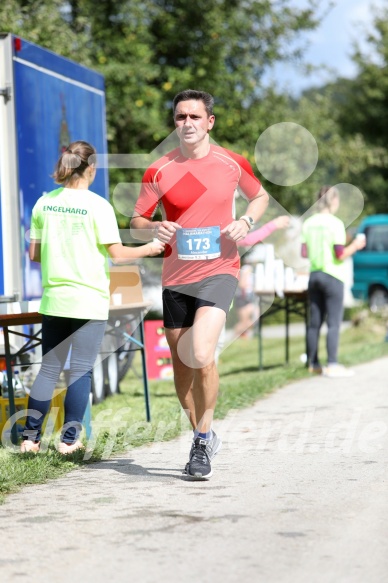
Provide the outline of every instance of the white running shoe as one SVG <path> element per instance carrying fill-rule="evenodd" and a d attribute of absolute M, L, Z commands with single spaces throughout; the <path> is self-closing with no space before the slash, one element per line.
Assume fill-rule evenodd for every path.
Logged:
<path fill-rule="evenodd" d="M 332 364 L 325 367 L 323 369 L 323 376 L 330 378 L 346 378 L 354 376 L 354 371 L 350 369 L 348 369 L 342 365 L 338 364 Z"/>

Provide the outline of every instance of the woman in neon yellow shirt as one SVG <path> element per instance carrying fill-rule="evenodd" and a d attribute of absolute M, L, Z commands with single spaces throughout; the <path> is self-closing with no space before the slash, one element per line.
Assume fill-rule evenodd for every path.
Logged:
<path fill-rule="evenodd" d="M 302 233 L 302 256 L 310 258 L 310 275 L 308 287 L 310 310 L 310 319 L 307 334 L 307 341 L 309 365 L 310 372 L 321 373 L 330 377 L 344 377 L 354 374 L 338 363 L 337 358 L 340 327 L 343 315 L 344 283 L 345 277 L 344 260 L 365 246 L 365 241 L 356 238 L 345 248 L 346 238 L 344 223 L 333 214 L 338 210 L 340 202 L 338 189 L 325 185 L 318 193 L 318 207 L 319 211 L 304 222 Z M 326 318 L 328 327 L 327 338 L 327 353 L 328 361 L 327 366 L 322 369 L 318 356 L 318 348 L 320 329 Z"/>
<path fill-rule="evenodd" d="M 107 200 L 89 190 L 96 173 L 94 147 L 82 140 L 71 144 L 58 160 L 53 177 L 61 187 L 41 197 L 33 208 L 31 225 L 29 254 L 31 260 L 41 262 L 43 294 L 39 311 L 43 314 L 42 325 L 42 365 L 31 389 L 28 405 L 29 413 L 27 418 L 20 452 L 39 452 L 42 423 L 48 411 L 54 389 L 71 347 L 70 378 L 65 400 L 65 421 L 58 450 L 64 454 L 71 453 L 84 446 L 78 438 L 82 427 L 82 422 L 90 394 L 92 370 L 104 335 L 109 309 L 109 255 L 115 263 L 127 263 L 136 258 L 157 255 L 162 252 L 164 245 L 159 242 L 152 242 L 136 248 L 129 248 L 122 245 L 113 208 Z"/>

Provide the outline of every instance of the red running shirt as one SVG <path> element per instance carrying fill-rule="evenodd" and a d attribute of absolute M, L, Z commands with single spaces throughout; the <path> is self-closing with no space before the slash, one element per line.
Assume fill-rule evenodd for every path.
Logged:
<path fill-rule="evenodd" d="M 254 175 L 250 164 L 244 157 L 218 146 L 211 145 L 208 156 L 198 159 L 187 159 L 182 154 L 179 147 L 161 158 L 149 167 L 144 174 L 139 198 L 134 209 L 140 216 L 150 219 L 155 214 L 157 207 L 161 205 L 162 215 L 165 220 L 178 223 L 183 228 L 195 228 L 219 226 L 221 230 L 234 220 L 234 198 L 237 187 L 248 201 L 257 196 L 262 185 Z M 236 243 L 221 235 L 220 241 L 221 251 L 220 257 L 204 260 L 184 260 L 178 258 L 175 234 L 166 246 L 163 267 L 162 283 L 164 287 L 196 282 L 213 275 L 228 274 L 238 277 L 240 262 Z"/>

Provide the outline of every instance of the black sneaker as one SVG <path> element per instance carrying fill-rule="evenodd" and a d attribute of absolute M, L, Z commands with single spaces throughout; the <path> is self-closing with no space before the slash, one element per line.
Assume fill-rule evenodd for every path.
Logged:
<path fill-rule="evenodd" d="M 206 448 L 208 455 L 210 461 L 212 461 L 217 453 L 219 452 L 222 447 L 222 441 L 213 430 L 211 440 L 206 440 Z M 182 474 L 187 474 L 190 461 L 186 463 L 186 464 Z M 189 456 L 189 461 L 191 458 L 194 447 L 194 440 L 193 440 Z"/>
<path fill-rule="evenodd" d="M 212 476 L 212 471 L 208 453 L 207 450 L 207 440 L 196 438 L 193 445 L 191 452 L 190 458 L 187 469 L 187 476 L 193 479 L 204 480 L 208 479 Z"/>

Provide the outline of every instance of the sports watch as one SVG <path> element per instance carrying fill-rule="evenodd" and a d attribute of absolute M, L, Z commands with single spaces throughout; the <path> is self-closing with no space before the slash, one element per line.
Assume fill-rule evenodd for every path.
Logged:
<path fill-rule="evenodd" d="M 244 220 L 247 224 L 250 230 L 253 228 L 254 222 L 253 218 L 247 215 L 244 215 L 240 217 L 239 220 Z"/>

